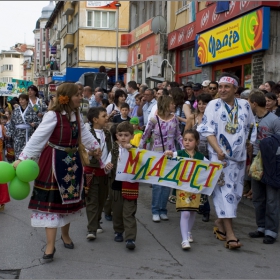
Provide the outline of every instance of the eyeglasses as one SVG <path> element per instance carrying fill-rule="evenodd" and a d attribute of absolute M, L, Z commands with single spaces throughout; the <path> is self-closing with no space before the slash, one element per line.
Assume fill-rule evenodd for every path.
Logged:
<path fill-rule="evenodd" d="M 214 87 L 209 87 L 209 90 L 216 90 L 218 88 Z"/>

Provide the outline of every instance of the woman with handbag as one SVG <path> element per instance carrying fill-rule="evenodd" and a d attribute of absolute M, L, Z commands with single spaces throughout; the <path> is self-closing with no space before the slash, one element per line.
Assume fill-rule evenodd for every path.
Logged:
<path fill-rule="evenodd" d="M 183 149 L 182 136 L 179 127 L 179 122 L 178 118 L 174 115 L 175 109 L 175 104 L 172 97 L 168 96 L 160 96 L 157 103 L 158 109 L 156 117 L 151 117 L 146 127 L 140 143 L 140 148 L 145 148 L 147 139 L 151 139 L 150 145 L 150 149 L 159 153 L 163 153 L 167 150 L 176 151 L 175 144 L 175 139 L 179 144 L 181 149 Z M 160 222 L 160 220 L 168 220 L 166 207 L 168 199 L 170 193 L 170 189 L 171 188 L 154 184 L 152 187 L 153 188 L 152 195 L 152 218 L 154 222 Z"/>
<path fill-rule="evenodd" d="M 79 93 L 78 86 L 73 83 L 62 83 L 57 90 L 55 104 L 45 115 L 42 121 L 20 155 L 18 160 L 14 163 L 15 169 L 21 160 L 30 159 L 36 160 L 39 156 L 39 164 L 40 172 L 34 183 L 34 187 L 28 208 L 32 210 L 31 223 L 32 227 L 44 227 L 46 231 L 46 235 L 47 243 L 43 259 L 52 260 L 55 252 L 55 243 L 57 228 L 61 226 L 61 237 L 65 248 L 73 249 L 74 245 L 69 235 L 70 222 L 81 216 L 81 210 L 84 206 L 83 195 L 83 169 L 81 161 L 80 147 L 84 144 L 87 149 L 94 152 L 96 157 L 100 158 L 101 154 L 100 147 L 97 141 L 80 120 L 79 108 L 82 97 Z"/>

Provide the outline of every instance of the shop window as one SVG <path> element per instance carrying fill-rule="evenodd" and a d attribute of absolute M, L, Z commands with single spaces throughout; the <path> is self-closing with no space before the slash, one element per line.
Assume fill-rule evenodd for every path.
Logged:
<path fill-rule="evenodd" d="M 182 77 L 180 79 L 179 83 L 186 84 L 188 82 L 197 83 L 201 83 L 202 80 L 201 73 L 197 73 L 197 74 L 190 75 Z"/>
<path fill-rule="evenodd" d="M 252 74 L 251 67 L 251 63 L 249 64 L 244 65 L 244 87 L 247 88 L 251 89 L 252 84 L 252 80 L 251 77 L 252 79 L 251 72 Z"/>

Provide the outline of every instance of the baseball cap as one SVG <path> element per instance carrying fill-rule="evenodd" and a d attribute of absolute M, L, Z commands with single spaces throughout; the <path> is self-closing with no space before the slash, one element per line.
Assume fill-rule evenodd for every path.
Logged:
<path fill-rule="evenodd" d="M 202 86 L 205 87 L 210 86 L 208 85 L 212 82 L 209 80 L 205 80 L 204 82 L 203 80 Z"/>
<path fill-rule="evenodd" d="M 192 88 L 194 91 L 198 91 L 198 90 L 202 89 L 202 85 L 199 83 L 195 83 L 192 87 Z"/>
<path fill-rule="evenodd" d="M 193 87 L 193 83 L 189 82 L 188 81 L 184 87 L 185 88 L 189 87 L 192 88 Z"/>
<path fill-rule="evenodd" d="M 132 117 L 130 120 L 130 124 L 135 125 L 139 125 L 139 121 L 138 117 Z"/>

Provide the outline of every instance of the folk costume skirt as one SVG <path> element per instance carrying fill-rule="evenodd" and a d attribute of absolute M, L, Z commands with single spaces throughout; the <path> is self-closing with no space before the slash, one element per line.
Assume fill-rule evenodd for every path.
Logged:
<path fill-rule="evenodd" d="M 61 227 L 71 222 L 83 214 L 82 213 L 81 209 L 85 206 L 83 188 L 83 169 L 78 152 L 67 154 L 66 152 L 55 149 L 49 146 L 46 146 L 41 155 L 39 161 L 40 174 L 35 181 L 32 196 L 28 208 L 32 209 L 31 224 L 34 227 L 48 227 L 52 228 Z"/>

